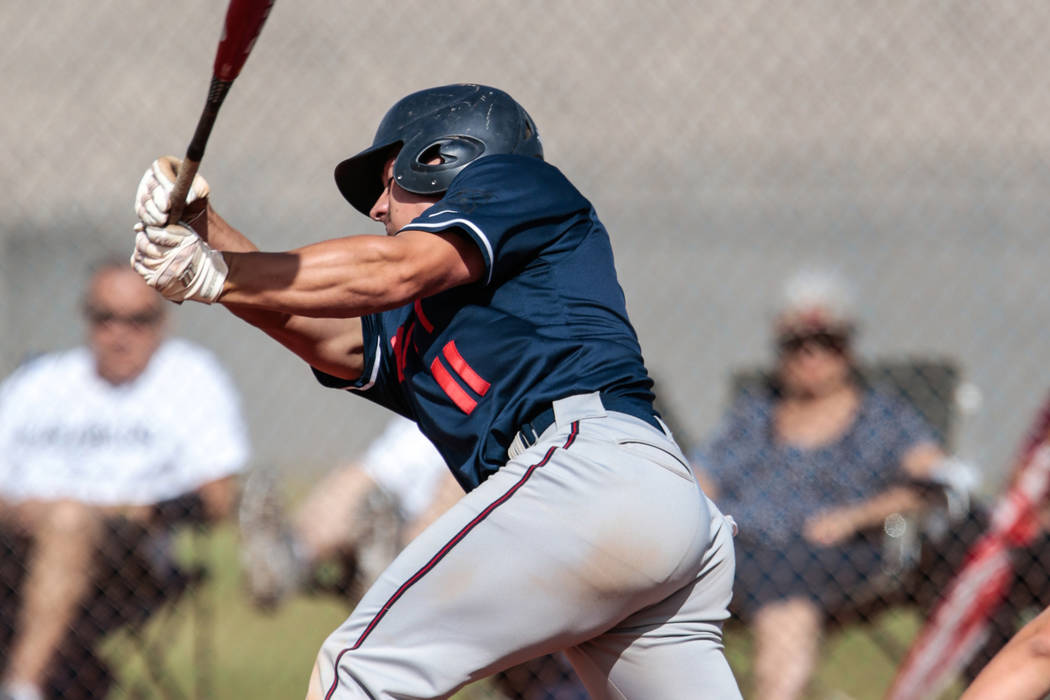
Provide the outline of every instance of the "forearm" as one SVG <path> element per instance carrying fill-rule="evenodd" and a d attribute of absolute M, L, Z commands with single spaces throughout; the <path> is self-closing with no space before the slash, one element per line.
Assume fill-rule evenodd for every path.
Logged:
<path fill-rule="evenodd" d="M 895 513 L 917 509 L 923 504 L 919 493 L 909 487 L 894 487 L 865 501 L 830 509 L 813 515 L 805 523 L 803 535 L 810 541 L 826 546 L 834 545 L 864 530 L 882 525 L 888 515 Z"/>
<path fill-rule="evenodd" d="M 229 252 L 223 254 L 230 270 L 219 302 L 245 309 L 254 309 L 319 318 L 342 318 L 357 317 L 405 305 L 423 292 L 422 280 L 399 274 L 402 261 L 399 250 L 383 236 L 357 236 L 321 242 L 288 252 Z"/>
<path fill-rule="evenodd" d="M 235 306 L 319 318 L 351 318 L 393 309 L 451 288 L 479 280 L 485 268 L 479 249 L 465 236 L 455 232 L 433 233 L 409 230 L 395 236 L 364 235 L 328 240 L 283 253 L 245 252 L 230 251 L 223 254 L 229 269 L 219 301 Z"/>
<path fill-rule="evenodd" d="M 225 252 L 256 252 L 259 248 L 242 233 L 231 225 L 208 204 L 206 226 L 201 235 L 214 249 Z M 269 327 L 277 328 L 286 326 L 290 320 L 289 315 L 264 309 L 225 304 L 229 311 L 243 320 L 264 330 Z"/>
<path fill-rule="evenodd" d="M 258 247 L 240 231 L 231 225 L 209 204 L 207 211 L 206 226 L 203 231 L 197 231 L 211 247 L 219 251 L 242 252 L 250 252 L 257 251 Z"/>
<path fill-rule="evenodd" d="M 209 203 L 206 212 L 207 216 L 204 226 L 196 227 L 198 232 L 214 249 L 225 252 L 258 252 L 258 247 L 240 231 L 228 223 Z M 282 328 L 288 325 L 290 318 L 289 314 L 264 309 L 225 304 L 226 308 L 237 317 L 265 331 L 269 328 Z"/>
<path fill-rule="evenodd" d="M 313 317 L 352 317 L 399 305 L 405 300 L 391 298 L 387 274 L 391 256 L 380 253 L 374 236 L 325 242 L 287 253 L 261 253 L 250 240 L 209 207 L 207 239 L 210 245 L 223 252 L 229 271 L 220 301 L 237 316 L 272 335 L 288 336 L 284 331 L 296 324 L 291 317 L 306 315 Z M 382 297 L 385 286 L 388 298 Z"/>
<path fill-rule="evenodd" d="M 846 507 L 850 519 L 857 531 L 882 524 L 888 516 L 895 513 L 916 511 L 924 505 L 923 497 L 914 489 L 904 486 L 898 486 L 881 493 L 866 501 L 851 505 Z"/>

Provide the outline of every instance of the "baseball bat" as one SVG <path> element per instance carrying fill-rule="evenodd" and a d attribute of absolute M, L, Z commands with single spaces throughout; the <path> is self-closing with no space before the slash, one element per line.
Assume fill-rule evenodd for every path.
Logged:
<path fill-rule="evenodd" d="M 186 197 L 204 154 L 204 150 L 220 108 L 234 80 L 238 76 L 252 49 L 275 0 L 230 0 L 226 13 L 222 35 L 217 48 L 210 87 L 204 107 L 188 147 L 171 194 L 170 222 L 178 221 L 186 202 Z"/>

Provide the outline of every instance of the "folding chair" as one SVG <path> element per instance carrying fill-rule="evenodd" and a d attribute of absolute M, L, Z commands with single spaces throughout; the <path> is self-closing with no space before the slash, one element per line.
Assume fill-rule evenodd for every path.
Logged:
<path fill-rule="evenodd" d="M 120 545 L 101 549 L 94 586 L 57 653 L 46 688 L 47 697 L 76 700 L 104 697 L 111 690 L 119 690 L 126 696 L 171 699 L 190 698 L 203 699 L 210 696 L 210 633 L 207 591 L 208 574 L 197 544 L 206 535 L 194 532 L 194 562 L 184 567 L 159 559 L 140 525 L 117 519 L 106 522 L 106 542 Z M 30 541 L 25 537 L 6 531 L 0 532 L 0 658 L 5 657 L 13 637 Z M 176 628 L 179 623 L 191 624 L 195 650 L 193 688 L 180 687 L 167 663 L 167 651 Z M 120 686 L 110 660 L 116 658 L 122 666 L 138 658 L 146 672 L 129 687 Z M 123 635 L 116 646 L 107 645 L 105 656 L 99 648 L 114 635 Z"/>
<path fill-rule="evenodd" d="M 122 576 L 112 582 L 123 594 L 118 597 L 124 607 L 117 617 L 124 622 L 111 631 L 125 637 L 114 647 L 107 647 L 107 656 L 121 658 L 126 664 L 136 657 L 144 672 L 128 681 L 129 686 L 123 689 L 131 697 L 158 697 L 164 700 L 180 700 L 184 698 L 206 700 L 212 696 L 212 614 L 210 588 L 211 573 L 207 565 L 204 550 L 208 534 L 203 526 L 191 526 L 188 533 L 190 554 L 186 563 L 165 561 L 149 570 L 141 566 L 129 578 L 126 564 Z M 178 680 L 168 661 L 169 649 L 180 627 L 188 626 L 192 642 L 193 672 L 191 679 Z M 106 595 L 107 589 L 100 585 L 97 596 Z"/>

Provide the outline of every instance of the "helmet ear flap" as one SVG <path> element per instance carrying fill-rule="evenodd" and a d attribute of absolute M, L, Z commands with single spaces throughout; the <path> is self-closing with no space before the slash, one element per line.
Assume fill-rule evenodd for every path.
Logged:
<path fill-rule="evenodd" d="M 455 174 L 467 164 L 484 154 L 486 147 L 482 140 L 466 135 L 452 135 L 434 139 L 420 148 L 410 144 L 406 145 L 399 154 L 395 168 L 395 178 L 402 187 L 418 194 L 434 194 L 445 191 Z M 406 170 L 411 171 L 411 182 L 405 182 Z"/>
<path fill-rule="evenodd" d="M 424 148 L 417 157 L 416 161 L 422 164 L 428 164 L 436 158 L 440 158 L 441 163 L 464 165 L 481 156 L 486 150 L 484 142 L 471 136 L 463 135 L 456 135 L 439 139 Z"/>

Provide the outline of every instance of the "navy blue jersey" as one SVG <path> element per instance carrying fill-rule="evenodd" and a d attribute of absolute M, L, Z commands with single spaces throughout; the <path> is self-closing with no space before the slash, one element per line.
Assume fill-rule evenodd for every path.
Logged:
<path fill-rule="evenodd" d="M 471 238 L 481 252 L 486 266 L 480 282 L 451 289 L 401 308 L 362 317 L 366 366 L 361 378 L 353 383 L 316 372 L 323 385 L 351 389 L 415 421 L 434 443 L 465 489 L 472 489 L 507 461 L 507 448 L 518 429 L 555 400 L 576 394 L 599 391 L 605 396 L 651 408 L 653 398 L 636 334 L 627 317 L 624 295 L 616 277 L 610 240 L 593 207 L 557 169 L 539 159 L 497 154 L 474 161 L 454 179 L 444 197 L 402 230 L 457 231 Z"/>

